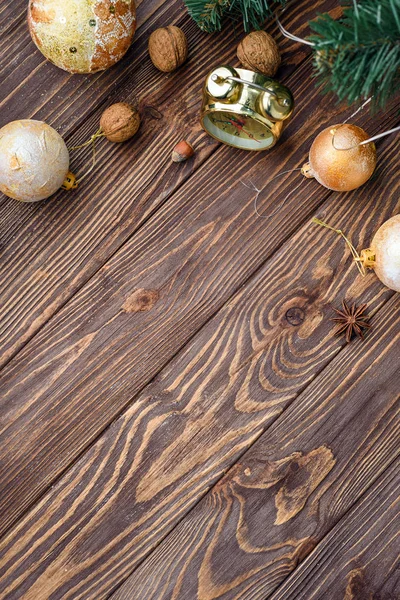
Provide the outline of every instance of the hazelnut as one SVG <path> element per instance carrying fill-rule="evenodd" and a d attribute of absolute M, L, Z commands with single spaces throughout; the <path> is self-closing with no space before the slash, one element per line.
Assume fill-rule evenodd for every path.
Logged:
<path fill-rule="evenodd" d="M 125 102 L 120 102 L 112 105 L 105 110 L 102 115 L 100 121 L 100 127 L 107 139 L 113 142 L 123 142 L 134 136 L 138 130 L 140 125 L 140 115 L 135 107 Z"/>
<path fill-rule="evenodd" d="M 281 62 L 281 58 L 278 47 L 274 39 L 266 31 L 254 31 L 246 36 L 239 44 L 237 50 L 237 55 L 239 60 L 244 67 L 253 71 L 259 72 L 270 77 L 275 75 Z"/>
<path fill-rule="evenodd" d="M 186 141 L 182 139 L 175 147 L 172 153 L 172 161 L 177 163 L 185 161 L 189 159 L 194 153 L 194 148 Z"/>
<path fill-rule="evenodd" d="M 175 26 L 168 26 L 155 30 L 150 36 L 148 46 L 150 57 L 155 67 L 163 72 L 172 72 L 184 63 L 188 54 L 188 46 L 186 37 L 183 31 L 179 28 Z"/>

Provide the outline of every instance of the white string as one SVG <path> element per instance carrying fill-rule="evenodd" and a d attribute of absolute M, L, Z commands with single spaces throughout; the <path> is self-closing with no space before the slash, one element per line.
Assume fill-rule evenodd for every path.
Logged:
<path fill-rule="evenodd" d="M 279 29 L 284 36 L 293 41 L 305 44 L 314 47 L 312 46 L 316 45 L 309 41 L 294 35 L 289 32 L 284 28 L 279 19 L 277 14 L 275 14 L 276 21 Z M 281 11 L 282 12 L 286 11 L 284 7 Z"/>
<path fill-rule="evenodd" d="M 260 194 L 264 188 L 259 190 L 252 181 L 247 182 L 251 185 L 249 185 L 241 180 L 242 184 L 249 189 L 251 189 L 257 193 L 254 199 L 254 210 L 257 216 L 261 218 L 270 218 L 274 216 L 281 208 L 285 204 L 287 200 L 298 188 L 302 184 L 302 180 L 297 187 L 290 191 L 288 195 L 280 203 L 273 213 L 266 215 L 259 213 L 258 208 L 258 199 Z M 286 170 L 274 176 L 268 183 L 268 184 L 278 177 L 282 176 L 282 175 L 296 171 L 301 171 L 301 168 L 296 168 L 294 169 Z"/>
<path fill-rule="evenodd" d="M 359 145 L 364 145 L 368 143 L 376 140 L 396 132 L 400 131 L 400 126 L 399 126 L 392 129 L 376 135 L 360 143 Z"/>
<path fill-rule="evenodd" d="M 362 110 L 363 110 L 366 105 L 372 100 L 372 97 L 370 97 L 354 112 L 345 120 L 344 119 L 343 124 L 345 124 L 351 119 L 355 116 Z"/>
<path fill-rule="evenodd" d="M 337 148 L 334 143 L 334 140 L 336 132 L 332 135 L 332 144 L 335 150 L 341 151 L 345 151 L 356 148 L 367 144 L 373 142 L 386 136 L 400 131 L 400 126 L 396 127 L 378 134 L 367 139 L 352 146 L 345 148 Z M 359 113 L 372 99 L 372 97 L 370 97 L 338 127 L 338 129 Z"/>

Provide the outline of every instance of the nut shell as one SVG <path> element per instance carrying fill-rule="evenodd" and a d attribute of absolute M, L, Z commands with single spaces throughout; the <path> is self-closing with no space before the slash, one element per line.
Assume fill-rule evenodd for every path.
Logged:
<path fill-rule="evenodd" d="M 237 48 L 237 56 L 242 65 L 249 70 L 256 71 L 271 77 L 275 75 L 281 63 L 281 56 L 277 45 L 274 39 L 266 31 L 254 31 L 246 36 L 240 43 Z"/>
<path fill-rule="evenodd" d="M 28 11 L 28 24 L 33 41 L 46 58 L 61 68 L 72 73 L 90 73 L 107 69 L 123 57 L 130 45 L 136 28 L 135 7 L 134 0 L 30 0 Z"/>
<path fill-rule="evenodd" d="M 20 120 L 11 122 L 0 129 L 0 190 L 9 197 L 26 202 L 36 202 L 47 198 L 56 192 L 62 185 L 69 169 L 69 152 L 63 139 L 55 129 L 43 122 L 34 120 Z"/>
<path fill-rule="evenodd" d="M 368 180 L 374 172 L 376 164 L 376 150 L 373 142 L 362 146 L 357 145 L 370 137 L 363 129 L 351 124 L 344 124 L 329 127 L 322 131 L 315 139 L 311 147 L 309 155 L 309 161 L 311 169 L 311 174 L 321 184 L 329 189 L 336 191 L 348 191 L 358 188 Z"/>
<path fill-rule="evenodd" d="M 186 61 L 188 53 L 188 46 L 186 37 L 184 33 L 180 28 L 172 25 L 155 30 L 150 36 L 148 46 L 150 57 L 155 67 L 163 72 L 172 72 L 182 65 Z"/>
<path fill-rule="evenodd" d="M 177 163 L 186 161 L 187 160 L 194 155 L 194 150 L 193 146 L 186 141 L 182 139 L 175 147 L 172 153 L 172 161 Z"/>
<path fill-rule="evenodd" d="M 116 103 L 107 108 L 103 113 L 100 120 L 100 127 L 103 132 L 109 141 L 114 142 L 123 142 L 134 136 L 138 130 L 140 125 L 140 116 L 135 107 L 127 103 L 122 102 Z"/>

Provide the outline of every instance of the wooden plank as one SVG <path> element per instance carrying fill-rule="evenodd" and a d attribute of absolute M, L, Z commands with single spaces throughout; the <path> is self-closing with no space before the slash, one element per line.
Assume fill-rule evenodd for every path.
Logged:
<path fill-rule="evenodd" d="M 400 346 L 400 300 L 395 296 L 374 319 L 374 329 L 367 343 L 347 346 L 306 390 L 239 460 L 232 469 L 185 518 L 142 564 L 115 595 L 112 600 L 171 600 L 211 598 L 265 600 L 340 519 L 399 453 L 400 432 L 399 417 L 400 412 L 397 357 Z M 283 593 L 278 597 L 286 600 L 287 596 Z"/>
<path fill-rule="evenodd" d="M 135 568 L 228 468 L 339 351 L 343 343 L 332 335 L 330 303 L 338 304 L 343 295 L 369 301 L 373 313 L 392 295 L 371 274 L 365 281 L 358 278 L 342 242 L 320 228 L 306 224 L 208 324 L 74 466 L 7 536 L 1 549 L 6 560 L 3 586 L 16 585 L 21 596 L 28 598 L 40 589 L 59 598 L 103 598 Z M 143 370 L 149 343 L 142 343 L 142 353 L 134 356 L 127 336 L 118 361 L 115 346 L 109 347 L 102 364 L 93 369 L 90 354 L 68 371 L 67 362 L 85 353 L 84 344 L 90 334 L 82 322 L 79 341 L 71 328 L 71 310 L 66 321 L 76 351 L 59 355 L 58 368 L 67 375 L 40 397 L 40 406 L 24 406 L 27 412 L 10 424 L 4 448 L 12 449 L 12 457 L 0 457 L 6 468 L 0 479 L 7 479 L 7 489 L 2 490 L 2 513 L 6 515 L 44 488 L 43 475 L 49 480 L 77 447 L 75 433 L 93 426 L 80 408 L 89 405 L 88 389 L 93 396 L 92 411 L 101 419 L 109 404 L 118 402 L 137 363 Z M 357 246 L 362 247 L 380 222 L 395 210 L 398 182 L 393 166 L 398 158 L 396 142 L 387 143 L 378 180 L 362 192 L 341 197 L 341 203 L 326 202 L 321 216 L 347 229 Z M 355 344 L 355 363 L 359 371 L 379 349 L 383 362 L 399 322 L 394 302 L 378 314 L 368 345 Z M 376 421 L 380 409 L 385 416 L 393 384 L 391 375 L 395 366 L 388 360 L 377 372 L 376 385 L 382 384 L 387 376 L 386 394 L 370 408 Z M 158 322 L 158 354 L 172 338 L 160 331 L 159 319 L 169 320 L 163 307 L 157 314 L 157 301 L 152 307 L 154 321 Z M 34 399 L 38 383 L 26 372 L 26 380 L 15 387 L 16 395 L 26 385 Z M 181 318 L 173 334 L 176 338 L 184 325 L 178 299 L 166 296 Z M 119 280 L 114 283 L 120 294 L 120 304 L 135 306 L 137 295 L 128 305 Z M 196 257 L 201 256 L 199 247 L 192 265 L 200 282 L 203 277 Z M 92 298 L 92 306 L 101 305 L 109 320 L 113 318 L 107 304 Z M 107 364 L 112 362 L 112 385 L 105 390 Z M 364 489 L 377 471 L 364 467 Z M 230 263 L 217 274 L 223 289 L 230 281 L 222 278 Z M 37 363 L 37 377 L 46 377 L 44 364 Z M 346 374 L 339 361 L 329 372 Z M 19 451 L 30 457 L 29 467 L 22 464 Z M 352 348 L 348 348 L 342 361 L 351 363 Z M 83 368 L 78 380 L 70 382 L 74 370 Z M 382 448 L 378 470 L 384 468 L 386 458 Z M 238 248 L 248 248 L 237 240 L 237 229 L 232 230 Z M 295 308 L 301 318 L 294 322 L 290 310 Z M 376 430 L 391 422 L 389 413 Z M 351 389 L 342 401 L 347 406 L 350 402 Z M 18 413 L 16 398 L 8 407 Z M 149 336 L 150 318 L 142 326 Z M 130 358 L 125 369 L 120 368 L 127 354 Z M 54 423 L 53 428 L 41 425 L 40 420 Z M 357 379 L 357 368 L 346 371 Z M 362 440 L 355 435 L 353 450 Z M 219 245 L 219 254 L 224 255 L 226 246 Z M 338 449 L 334 460 L 344 460 Z M 192 305 L 191 320 L 198 319 Z M 128 319 L 124 319 L 120 327 L 128 328 Z M 395 451 L 389 442 L 388 457 Z M 24 427 L 24 441 L 17 434 Z M 155 296 L 146 296 L 150 306 Z M 12 439 L 13 434 L 19 442 L 18 448 Z M 64 387 L 67 378 L 71 393 Z M 258 224 L 251 220 L 252 232 Z M 384 442 L 383 434 L 375 444 Z"/>
<path fill-rule="evenodd" d="M 261 189 L 265 183 L 265 165 L 259 157 L 251 157 L 244 163 L 231 149 L 223 148 L 220 164 L 225 164 L 227 178 L 210 179 L 209 167 L 201 168 L 201 176 L 181 189 L 137 234 L 16 357 L 3 372 L 0 392 L 4 400 L 0 409 L 2 475 L 0 479 L 2 526 L 7 527 L 40 494 L 130 401 L 133 397 L 220 307 L 327 195 L 327 191 L 310 180 L 304 182 L 301 193 L 287 200 L 286 208 L 267 219 L 256 219 L 253 210 L 253 193 L 241 184 L 250 180 Z M 385 199 L 382 216 L 394 207 L 385 200 L 398 183 L 388 171 L 385 182 L 373 180 L 356 198 L 374 193 L 374 206 Z M 290 179 L 278 180 L 266 186 L 273 197 L 260 195 L 260 210 L 276 211 L 276 203 L 284 200 L 292 185 Z M 282 169 L 282 161 L 291 159 L 294 141 L 289 137 L 270 159 L 272 173 Z M 301 114 L 292 127 L 298 127 L 298 139 L 320 127 L 318 116 L 303 123 Z M 395 148 L 385 146 L 388 150 L 381 168 L 386 172 Z M 51 279 L 44 268 L 35 273 L 47 283 Z M 59 250 L 58 265 L 68 259 L 70 247 L 65 258 Z M 75 255 L 80 251 L 76 238 Z M 308 101 L 313 103 L 313 88 Z M 84 238 L 78 244 L 87 245 Z M 19 434 L 23 427 L 24 440 Z"/>
<path fill-rule="evenodd" d="M 271 597 L 271 600 L 297 600 L 301 599 L 314 600 L 394 600 L 400 597 L 399 564 L 399 514 L 400 462 L 395 461 L 368 492 L 324 539 L 304 562 Z"/>
<path fill-rule="evenodd" d="M 51 82 L 51 99 L 40 108 L 31 96 L 38 95 L 44 75 L 38 75 L 28 84 L 29 92 L 18 91 L 22 99 L 17 105 L 11 97 L 7 102 L 5 110 L 9 121 L 11 106 L 16 106 L 20 117 L 33 101 L 34 116 L 48 121 L 64 133 L 74 128 L 79 130 L 68 143 L 75 145 L 88 138 L 97 128 L 103 101 L 131 100 L 136 96 L 145 118 L 140 134 L 134 141 L 120 146 L 104 143 L 99 150 L 96 174 L 85 181 L 80 190 L 68 197 L 62 192 L 50 201 L 33 205 L 4 200 L 0 213 L 2 254 L 0 268 L 0 278 L 5 282 L 2 297 L 0 344 L 2 348 L 1 364 L 7 362 L 37 331 L 93 274 L 192 173 L 216 149 L 216 144 L 201 132 L 198 117 L 201 85 L 206 72 L 214 65 L 216 54 L 223 63 L 232 59 L 235 46 L 232 33 L 216 36 L 210 45 L 210 37 L 201 33 L 182 11 L 180 1 L 171 5 L 164 4 L 139 32 L 133 50 L 135 59 L 129 63 L 129 56 L 112 70 L 94 78 L 70 78 L 60 87 L 59 70 L 47 64 L 45 73 L 47 82 L 55 75 L 54 87 L 61 90 L 55 93 Z M 176 78 L 155 72 L 147 56 L 148 29 L 164 24 L 167 18 L 184 26 L 196 50 L 187 66 L 179 71 L 179 85 L 185 92 L 176 97 Z M 197 146 L 196 159 L 183 166 L 171 165 L 170 151 L 181 137 L 189 137 Z M 282 72 L 284 80 L 307 54 L 301 49 L 296 59 L 291 59 L 291 50 L 286 46 L 283 56 L 286 65 Z M 73 166 L 79 173 L 87 168 L 88 150 L 83 150 L 76 155 Z M 243 162 L 244 153 L 236 153 L 235 163 Z M 292 18 L 298 20 L 297 6 Z M 306 11 L 302 19 L 308 19 Z"/>
<path fill-rule="evenodd" d="M 230 471 L 175 529 L 114 596 L 113 600 L 187 599 L 214 598 L 264 600 L 341 518 L 398 454 L 400 441 L 399 418 L 400 413 L 397 358 L 400 347 L 400 299 L 396 295 L 374 319 L 374 328 L 366 343 L 359 343 L 346 347 L 305 391 L 261 437 Z M 277 597 L 287 600 L 288 596 L 283 593 Z"/>
<path fill-rule="evenodd" d="M 2 49 L 7 46 L 18 24 L 25 20 L 27 7 L 26 0 L 3 0 L 0 5 L 0 48 Z"/>

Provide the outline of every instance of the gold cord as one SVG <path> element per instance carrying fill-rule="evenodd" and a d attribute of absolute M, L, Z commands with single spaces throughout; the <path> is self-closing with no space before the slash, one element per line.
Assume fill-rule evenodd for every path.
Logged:
<path fill-rule="evenodd" d="M 100 137 L 106 136 L 105 135 L 101 128 L 99 128 L 96 133 L 91 136 L 89 140 L 80 145 L 68 148 L 69 151 L 72 151 L 80 149 L 85 147 L 93 143 Z"/>
<path fill-rule="evenodd" d="M 352 254 L 353 258 L 360 273 L 364 278 L 366 274 L 364 265 L 362 260 L 358 252 L 354 246 L 346 236 L 341 229 L 336 229 L 319 219 L 313 217 L 312 221 L 317 224 L 321 226 L 331 230 L 339 235 L 344 239 Z"/>

